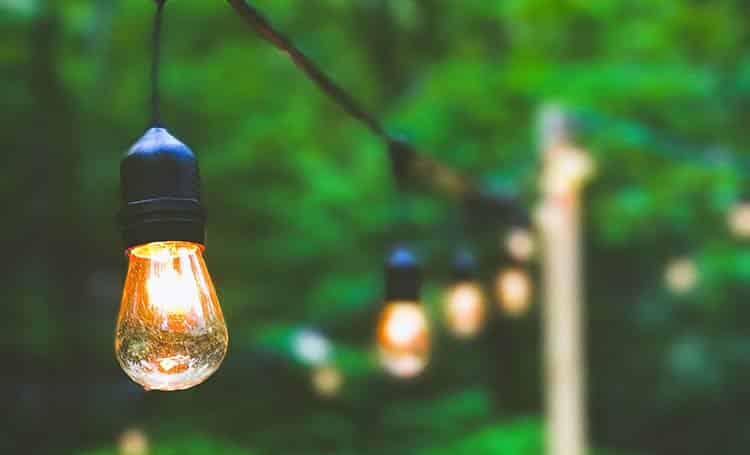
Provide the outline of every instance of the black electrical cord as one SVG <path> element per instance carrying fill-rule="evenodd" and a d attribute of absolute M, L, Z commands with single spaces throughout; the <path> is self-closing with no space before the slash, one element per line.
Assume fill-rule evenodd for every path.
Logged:
<path fill-rule="evenodd" d="M 152 44 L 151 87 L 151 127 L 161 127 L 160 92 L 160 85 L 159 81 L 160 77 L 161 49 L 161 33 L 163 18 L 163 10 L 166 0 L 155 0 L 156 6 L 152 35 Z"/>
<path fill-rule="evenodd" d="M 499 211 L 504 215 L 519 211 L 517 199 L 512 195 L 492 195 L 478 187 L 471 181 L 444 164 L 419 153 L 413 145 L 406 141 L 389 135 L 377 117 L 364 108 L 355 98 L 335 82 L 285 36 L 271 25 L 270 21 L 245 0 L 228 0 L 228 2 L 240 16 L 258 35 L 278 49 L 288 55 L 296 66 L 301 69 L 315 85 L 350 115 L 359 121 L 386 144 L 392 166 L 393 174 L 400 190 L 413 177 L 428 179 L 434 187 L 447 193 L 456 195 L 473 204 L 478 203 L 484 209 Z"/>

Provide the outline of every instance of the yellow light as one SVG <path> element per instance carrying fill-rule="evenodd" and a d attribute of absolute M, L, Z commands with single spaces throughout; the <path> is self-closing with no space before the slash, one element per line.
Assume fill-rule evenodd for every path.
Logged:
<path fill-rule="evenodd" d="M 750 203 L 744 202 L 735 205 L 730 211 L 728 219 L 730 229 L 733 235 L 745 239 L 750 238 Z"/>
<path fill-rule="evenodd" d="M 513 258 L 519 261 L 527 261 L 532 258 L 535 252 L 535 243 L 532 234 L 527 229 L 521 228 L 513 228 L 508 234 L 505 241 L 506 248 Z"/>
<path fill-rule="evenodd" d="M 517 316 L 523 314 L 527 309 L 531 302 L 532 292 L 532 286 L 531 281 L 527 273 L 523 270 L 519 268 L 512 268 L 501 271 L 498 275 L 496 281 L 496 290 L 499 302 L 508 315 Z"/>
<path fill-rule="evenodd" d="M 312 381 L 313 387 L 317 394 L 324 398 L 331 398 L 339 394 L 340 389 L 343 384 L 344 380 L 343 376 L 336 366 L 326 365 L 326 366 L 318 367 L 313 370 L 311 379 Z"/>
<path fill-rule="evenodd" d="M 118 439 L 117 446 L 119 455 L 145 455 L 148 453 L 149 449 L 148 439 L 146 435 L 142 430 L 135 428 L 129 429 L 123 432 Z"/>
<path fill-rule="evenodd" d="M 382 314 L 377 331 L 377 339 L 381 363 L 386 370 L 392 375 L 403 378 L 414 377 L 423 371 L 427 364 L 430 352 L 430 343 L 428 321 L 423 309 L 417 302 L 397 301 L 388 304 Z"/>
<path fill-rule="evenodd" d="M 686 294 L 694 289 L 698 281 L 698 269 L 694 262 L 688 258 L 679 258 L 669 263 L 666 268 L 664 277 L 666 286 L 673 292 L 677 294 Z"/>
<path fill-rule="evenodd" d="M 466 338 L 476 335 L 480 330 L 484 322 L 485 313 L 484 304 L 484 298 L 481 287 L 474 282 L 466 282 L 458 283 L 448 291 L 444 303 L 444 312 L 448 329 L 456 336 L 462 338 Z"/>
<path fill-rule="evenodd" d="M 579 190 L 582 184 L 593 175 L 595 166 L 593 161 L 585 151 L 566 145 L 561 145 L 553 148 L 550 152 L 545 155 L 549 161 L 545 168 L 542 178 L 542 183 L 545 191 L 552 194 L 567 195 Z"/>
<path fill-rule="evenodd" d="M 218 369 L 226 353 L 228 342 L 228 332 L 212 281 L 202 255 L 203 247 L 195 243 L 172 241 L 151 243 L 128 250 L 129 264 L 116 328 L 115 347 L 118 362 L 128 376 L 147 390 L 180 390 L 190 388 L 204 381 Z"/>

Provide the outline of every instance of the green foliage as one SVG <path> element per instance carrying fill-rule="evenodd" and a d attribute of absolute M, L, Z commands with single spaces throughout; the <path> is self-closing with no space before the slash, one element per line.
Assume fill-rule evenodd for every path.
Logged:
<path fill-rule="evenodd" d="M 145 128 L 152 2 L 104 0 L 13 0 L 0 3 L 0 142 L 5 154 L 0 176 L 6 261 L 0 265 L 5 306 L 0 341 L 4 362 L 2 404 L 11 418 L 10 437 L 0 436 L 2 453 L 67 453 L 79 447 L 110 447 L 113 435 L 135 423 L 154 431 L 156 453 L 270 453 L 275 455 L 540 453 L 542 445 L 539 310 L 513 322 L 493 314 L 482 337 L 465 343 L 449 338 L 439 323 L 441 296 L 455 246 L 468 241 L 479 253 L 488 290 L 496 269 L 500 227 L 485 219 L 462 220 L 456 203 L 423 193 L 404 195 L 394 191 L 384 146 L 317 91 L 287 59 L 249 31 L 224 2 L 185 0 L 167 2 L 162 107 L 168 128 L 193 148 L 199 158 L 209 216 L 207 258 L 230 329 L 230 355 L 216 376 L 196 390 L 168 395 L 142 392 L 125 379 L 112 356 L 112 334 L 125 267 L 115 222 L 119 158 Z M 260 0 L 253 2 L 337 80 L 381 116 L 390 129 L 491 188 L 515 191 L 532 211 L 538 195 L 536 116 L 543 103 L 560 101 L 571 109 L 582 127 L 577 140 L 593 153 L 599 173 L 587 189 L 584 224 L 591 431 L 594 445 L 663 454 L 747 453 L 750 436 L 744 417 L 750 353 L 746 327 L 750 259 L 746 242 L 729 235 L 726 211 L 747 192 L 750 89 L 750 10 L 746 1 L 618 0 L 310 0 Z M 426 260 L 426 298 L 434 324 L 435 348 L 429 372 L 415 382 L 399 383 L 383 377 L 372 351 L 373 326 L 381 306 L 383 258 L 390 245 L 412 238 Z M 335 342 L 333 361 L 346 378 L 339 397 L 324 400 L 313 393 L 308 369 L 295 360 L 290 341 L 297 329 L 316 326 Z M 683 296 L 668 295 L 662 282 L 665 265 L 676 256 L 693 256 L 701 274 L 697 289 Z"/>

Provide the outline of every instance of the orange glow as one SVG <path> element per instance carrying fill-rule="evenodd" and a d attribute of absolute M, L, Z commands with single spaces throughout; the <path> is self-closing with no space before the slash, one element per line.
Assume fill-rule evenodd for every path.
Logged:
<path fill-rule="evenodd" d="M 444 312 L 447 326 L 452 333 L 457 336 L 463 338 L 470 337 L 477 334 L 483 325 L 485 313 L 484 308 L 484 298 L 481 287 L 473 282 L 464 282 L 458 284 L 449 290 L 444 301 Z"/>
<path fill-rule="evenodd" d="M 496 283 L 496 289 L 499 301 L 503 309 L 510 315 L 517 316 L 524 313 L 527 309 L 531 301 L 532 291 L 532 285 L 529 276 L 524 270 L 517 268 L 513 268 L 502 271 L 498 276 Z"/>
<path fill-rule="evenodd" d="M 428 362 L 430 351 L 430 343 L 428 321 L 423 309 L 417 302 L 400 302 L 389 303 L 386 307 L 379 322 L 377 332 L 377 339 L 381 361 L 384 368 L 394 376 L 406 378 L 415 376 L 422 372 Z"/>
<path fill-rule="evenodd" d="M 129 263 L 116 330 L 115 348 L 118 361 L 127 375 L 147 390 L 180 390 L 189 388 L 201 383 L 217 370 L 225 355 L 228 343 L 228 333 L 214 287 L 202 256 L 203 246 L 188 242 L 171 241 L 150 243 L 128 250 Z"/>

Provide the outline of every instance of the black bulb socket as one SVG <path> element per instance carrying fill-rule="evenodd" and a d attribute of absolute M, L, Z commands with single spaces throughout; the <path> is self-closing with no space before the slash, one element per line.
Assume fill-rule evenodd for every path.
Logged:
<path fill-rule="evenodd" d="M 462 249 L 457 252 L 452 264 L 452 277 L 455 283 L 475 280 L 476 275 L 477 264 L 475 258 L 467 249 Z"/>
<path fill-rule="evenodd" d="M 155 127 L 149 129 L 130 149 L 122 160 L 120 167 L 121 191 L 121 206 L 118 219 L 126 249 L 139 245 L 161 241 L 183 241 L 205 244 L 205 212 L 200 199 L 200 178 L 196 157 L 188 147 L 173 136 L 165 128 Z"/>
<path fill-rule="evenodd" d="M 400 301 L 419 301 L 422 277 L 420 267 L 415 255 L 409 248 L 400 247 L 393 250 L 387 259 L 385 270 L 385 302 Z"/>

